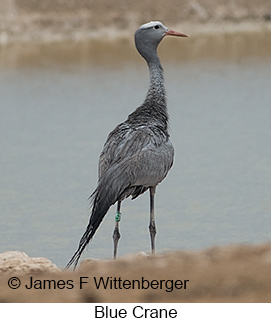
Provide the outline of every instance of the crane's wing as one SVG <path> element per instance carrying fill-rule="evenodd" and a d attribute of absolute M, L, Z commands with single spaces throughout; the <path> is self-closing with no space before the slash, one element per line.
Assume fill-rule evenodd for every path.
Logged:
<path fill-rule="evenodd" d="M 110 133 L 100 156 L 99 169 L 99 180 L 111 169 L 121 171 L 124 175 L 129 177 L 129 185 L 134 186 L 141 185 L 147 187 L 154 186 L 164 179 L 173 163 L 174 153 L 173 147 L 168 137 L 161 129 L 155 126 L 141 126 L 134 129 L 125 123 L 121 124 Z"/>

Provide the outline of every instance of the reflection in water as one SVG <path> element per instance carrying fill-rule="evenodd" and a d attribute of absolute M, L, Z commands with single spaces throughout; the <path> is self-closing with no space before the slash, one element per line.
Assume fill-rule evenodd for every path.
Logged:
<path fill-rule="evenodd" d="M 62 267 L 75 250 L 88 220 L 88 197 L 96 186 L 98 157 L 108 133 L 144 100 L 148 84 L 147 68 L 129 41 L 123 40 L 119 42 L 83 42 L 79 43 L 11 45 L 0 48 L 0 64 L 1 110 L 0 131 L 1 157 L 0 161 L 1 251 L 12 250 L 22 250 L 32 256 L 46 256 Z M 195 37 L 177 42 L 168 39 L 158 48 L 165 71 L 171 119 L 172 138 L 176 151 L 175 164 L 167 179 L 159 186 L 156 199 L 158 232 L 157 239 L 158 251 L 182 248 L 199 248 L 217 244 L 265 241 L 269 239 L 270 222 L 271 160 L 270 142 L 271 134 L 270 84 L 271 72 L 270 35 L 258 33 L 253 35 L 227 35 Z M 120 255 L 149 249 L 148 222 L 148 196 L 143 196 L 134 201 L 124 201 L 121 225 Z M 112 234 L 115 210 L 112 208 L 84 256 L 110 258 L 112 251 Z"/>
<path fill-rule="evenodd" d="M 64 66 L 68 64 L 93 64 L 96 66 L 118 67 L 123 65 L 123 62 L 133 62 L 141 59 L 134 47 L 133 40 L 121 39 L 117 41 L 110 40 L 108 41 L 99 40 L 71 42 L 49 43 L 32 43 L 26 44 L 22 43 L 10 44 L 4 46 L 0 46 L 0 66 L 5 67 L 14 68 L 26 66 L 30 67 L 39 66 L 46 66 L 51 63 Z M 257 57 L 258 59 L 270 58 L 271 49 L 270 36 L 270 31 L 241 34 L 219 34 L 199 36 L 192 36 L 187 40 L 181 40 L 177 42 L 168 37 L 159 47 L 159 52 L 162 57 L 173 60 L 182 61 L 196 61 L 200 59 L 205 59 L 228 60 Z"/>

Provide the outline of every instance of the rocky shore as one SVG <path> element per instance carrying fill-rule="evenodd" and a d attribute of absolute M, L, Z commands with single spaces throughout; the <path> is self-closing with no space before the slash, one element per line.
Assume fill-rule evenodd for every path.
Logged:
<path fill-rule="evenodd" d="M 221 247 L 215 247 L 198 251 L 178 251 L 152 256 L 141 253 L 136 255 L 122 257 L 117 260 L 84 260 L 76 271 L 64 271 L 58 268 L 48 260 L 43 258 L 29 258 L 26 254 L 19 252 L 8 252 L 0 254 L 0 302 L 7 302 L 271 302 L 271 283 L 270 279 L 271 265 L 271 243 L 259 245 L 233 245 Z"/>
<path fill-rule="evenodd" d="M 109 0 L 94 1 L 90 0 L 67 0 L 63 1 L 57 0 L 40 1 L 36 0 L 0 0 L 0 45 L 12 42 L 39 41 L 45 41 L 80 40 L 85 39 L 127 37 L 141 24 L 150 20 L 160 20 L 171 27 L 184 29 L 194 33 L 211 32 L 245 31 L 270 29 L 271 21 L 271 2 L 267 0 L 260 0 L 256 2 L 251 0 L 218 1 L 210 0 L 168 0 L 167 5 L 162 0 L 136 1 L 117 0 L 113 2 Z"/>

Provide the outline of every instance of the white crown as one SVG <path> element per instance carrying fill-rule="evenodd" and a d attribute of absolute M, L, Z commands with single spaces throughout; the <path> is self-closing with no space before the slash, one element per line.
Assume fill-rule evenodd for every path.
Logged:
<path fill-rule="evenodd" d="M 146 23 L 141 26 L 140 25 L 140 29 L 150 28 L 155 26 L 158 25 L 165 27 L 160 21 L 153 21 Z"/>

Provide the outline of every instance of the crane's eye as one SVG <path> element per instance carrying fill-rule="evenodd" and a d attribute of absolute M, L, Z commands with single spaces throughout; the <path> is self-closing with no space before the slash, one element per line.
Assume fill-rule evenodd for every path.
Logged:
<path fill-rule="evenodd" d="M 156 26 L 153 28 L 158 29 L 160 28 L 159 25 L 154 25 Z"/>

